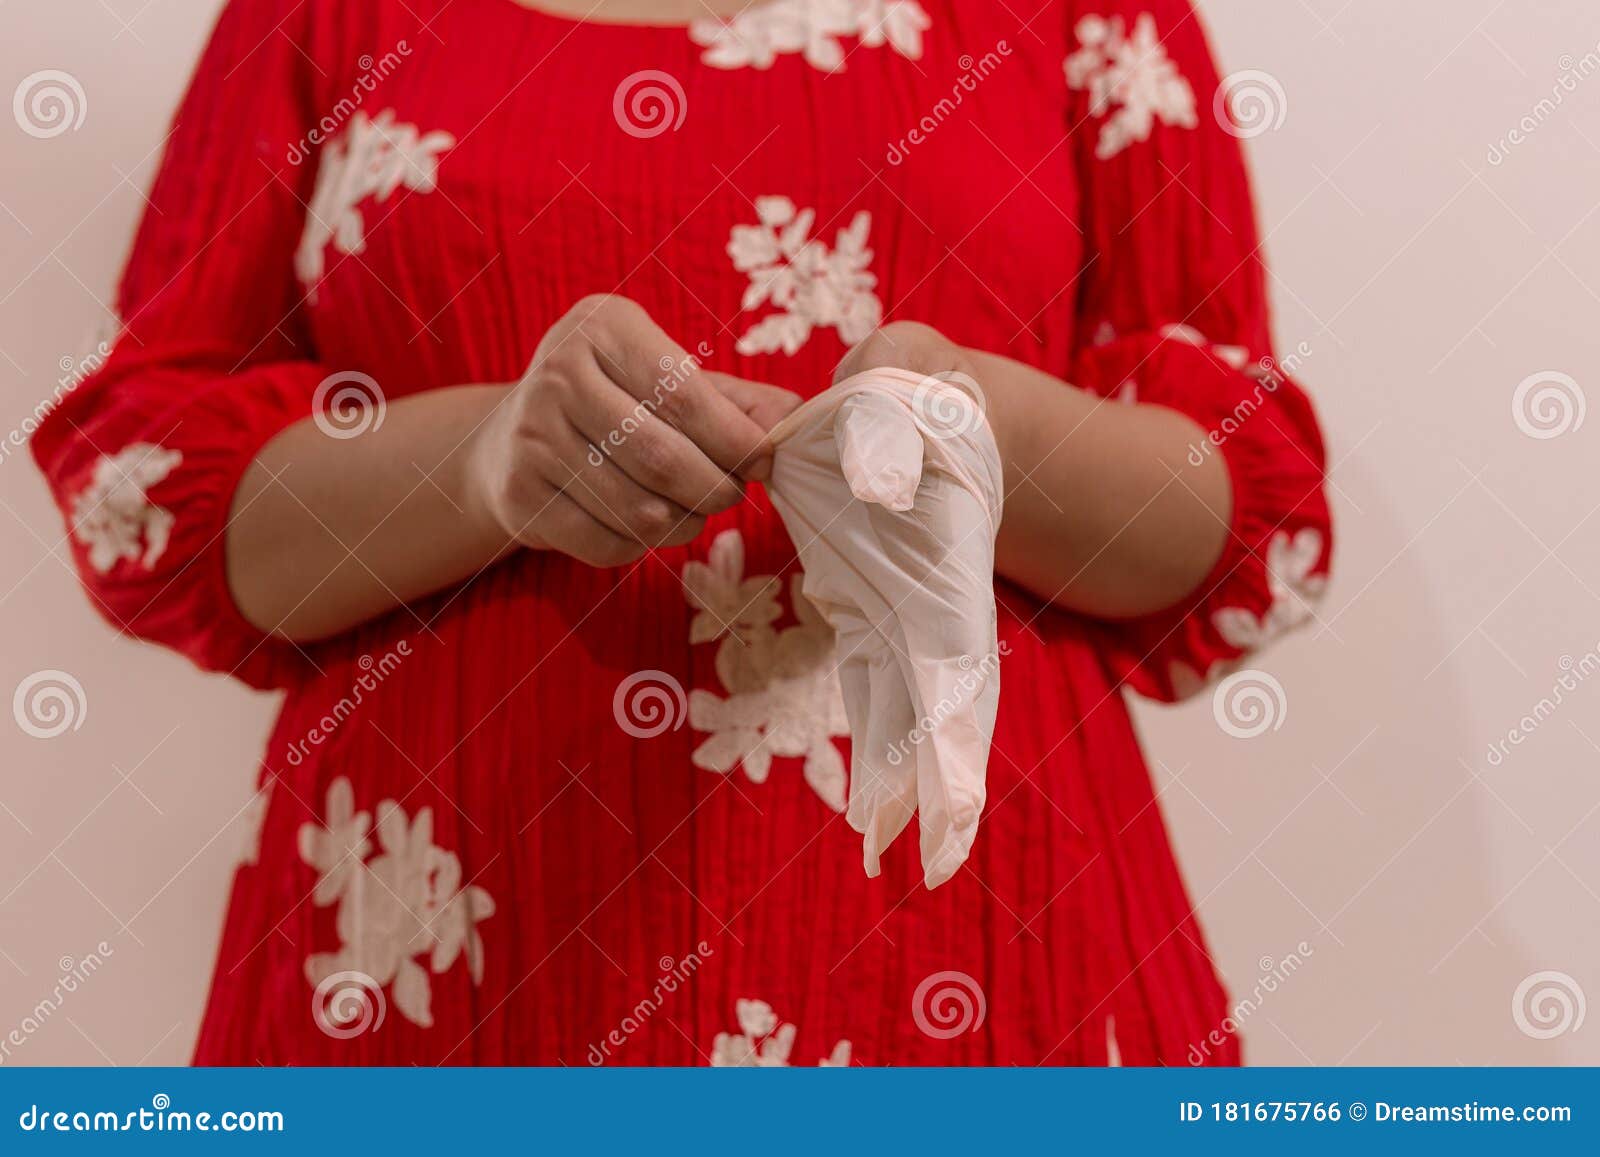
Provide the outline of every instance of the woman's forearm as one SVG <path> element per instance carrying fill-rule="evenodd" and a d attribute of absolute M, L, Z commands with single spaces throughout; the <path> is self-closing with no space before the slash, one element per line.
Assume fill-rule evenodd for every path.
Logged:
<path fill-rule="evenodd" d="M 582 299 L 545 332 L 528 369 L 514 384 L 441 388 L 390 402 L 383 419 L 353 438 L 332 437 L 307 418 L 270 441 L 247 470 L 235 496 L 226 543 L 228 579 L 238 609 L 256 627 L 299 642 L 325 638 L 466 578 L 518 547 L 554 550 L 597 568 L 635 563 L 651 548 L 684 545 L 701 533 L 708 517 L 743 501 L 745 480 L 764 477 L 772 456 L 765 432 L 800 401 L 788 391 L 705 371 L 632 300 L 602 294 Z"/>
<path fill-rule="evenodd" d="M 1229 532 L 1232 497 L 1228 469 L 1219 454 L 1206 454 L 1196 466 L 1189 452 L 1206 439 L 1204 430 L 1182 414 L 1159 406 L 1111 404 L 1035 369 L 997 355 L 968 351 L 1004 456 L 1006 507 L 997 545 L 997 571 L 1046 600 L 1097 616 L 1130 617 L 1166 609 L 1189 596 L 1217 562 Z"/>
<path fill-rule="evenodd" d="M 228 579 L 235 602 L 245 618 L 258 628 L 299 642 L 335 635 L 404 603 L 465 579 L 512 548 L 512 539 L 487 510 L 468 481 L 468 460 L 476 431 L 508 391 L 506 386 L 472 386 L 435 390 L 389 402 L 382 422 L 351 439 L 329 436 L 311 419 L 301 420 L 270 441 L 247 470 L 235 495 L 226 541 Z"/>

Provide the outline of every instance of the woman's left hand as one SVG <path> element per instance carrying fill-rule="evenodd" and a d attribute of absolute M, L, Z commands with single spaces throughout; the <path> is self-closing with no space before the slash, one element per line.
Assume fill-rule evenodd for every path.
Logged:
<path fill-rule="evenodd" d="M 835 383 L 869 369 L 892 367 L 931 376 L 962 374 L 972 378 L 976 370 L 968 351 L 928 325 L 910 321 L 895 321 L 882 326 L 848 352 L 836 368 L 833 379 Z"/>
<path fill-rule="evenodd" d="M 1005 462 L 1009 463 L 1007 456 L 1009 439 L 996 408 L 997 397 L 995 390 L 1004 383 L 994 374 L 996 358 L 961 346 L 930 326 L 912 321 L 895 321 L 882 326 L 848 352 L 834 371 L 834 384 L 865 370 L 887 367 L 898 368 L 946 381 L 972 395 L 990 427 Z"/>

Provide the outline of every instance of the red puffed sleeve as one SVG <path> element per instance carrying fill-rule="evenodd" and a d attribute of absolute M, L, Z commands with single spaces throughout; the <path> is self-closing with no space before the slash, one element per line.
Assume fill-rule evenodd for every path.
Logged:
<path fill-rule="evenodd" d="M 256 687 L 284 686 L 308 669 L 308 660 L 290 643 L 258 631 L 240 616 L 225 581 L 224 538 L 231 502 L 244 469 L 272 436 L 311 412 L 314 390 L 330 371 L 314 363 L 293 265 L 316 175 L 314 163 L 290 164 L 290 150 L 307 136 L 307 8 L 290 0 L 231 0 L 224 10 L 177 114 L 117 296 L 122 327 L 103 366 L 68 395 L 33 435 L 32 450 L 67 524 L 77 568 L 93 604 L 118 630 L 177 649 L 203 668 L 230 672 Z"/>
<path fill-rule="evenodd" d="M 1325 583 L 1331 544 L 1323 445 L 1313 407 L 1291 376 L 1310 351 L 1279 361 L 1272 351 L 1263 264 L 1250 189 L 1230 100 L 1217 101 L 1220 84 L 1200 21 L 1188 0 L 1076 0 L 1069 4 L 1069 55 L 1065 64 L 1086 247 L 1078 300 L 1080 342 L 1072 381 L 1109 399 L 1174 408 L 1205 430 L 1190 448 L 1190 463 L 1220 456 L 1231 478 L 1233 501 L 1227 544 L 1213 570 L 1187 599 L 1171 609 L 1134 620 L 1102 624 L 1105 654 L 1118 675 L 1143 694 L 1172 701 L 1195 691 L 1283 632 L 1311 617 Z M 1273 116 L 1271 79 L 1254 73 L 1267 107 L 1253 109 Z"/>

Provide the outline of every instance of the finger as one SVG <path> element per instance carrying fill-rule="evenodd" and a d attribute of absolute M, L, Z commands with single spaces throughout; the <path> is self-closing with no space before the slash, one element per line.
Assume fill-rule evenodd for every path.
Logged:
<path fill-rule="evenodd" d="M 761 429 L 768 432 L 803 402 L 798 394 L 782 388 L 708 370 L 707 376 L 716 389 L 737 406 Z M 742 477 L 754 481 L 765 481 L 771 472 L 773 448 L 770 437 L 764 436 L 762 444 L 740 472 Z"/>
<path fill-rule="evenodd" d="M 656 325 L 642 309 L 619 310 L 612 325 L 595 337 L 595 353 L 607 375 L 634 398 L 648 403 L 657 417 L 681 432 L 711 460 L 728 473 L 740 473 L 763 452 L 765 431 L 735 404 L 714 387 L 698 363 Z"/>
<path fill-rule="evenodd" d="M 558 459 L 549 469 L 565 472 L 565 477 L 549 479 L 596 520 L 613 531 L 646 546 L 675 546 L 692 541 L 704 527 L 706 519 L 664 496 L 644 488 L 595 447 L 588 445 L 578 431 L 569 427 L 556 443 Z"/>
<path fill-rule="evenodd" d="M 798 393 L 774 385 L 747 380 L 733 375 L 716 371 L 704 371 L 706 377 L 716 389 L 731 401 L 764 430 L 769 430 L 804 402 Z"/>
<path fill-rule="evenodd" d="M 656 416 L 649 406 L 628 395 L 595 364 L 576 371 L 587 376 L 580 389 L 574 391 L 567 401 L 567 418 L 596 452 L 613 462 L 642 487 L 700 515 L 715 513 L 737 504 L 743 497 L 743 484 L 720 469 L 683 434 Z"/>
<path fill-rule="evenodd" d="M 646 548 L 599 522 L 570 496 L 553 487 L 535 507 L 538 537 L 543 544 L 594 567 L 614 567 L 628 564 L 642 558 Z"/>

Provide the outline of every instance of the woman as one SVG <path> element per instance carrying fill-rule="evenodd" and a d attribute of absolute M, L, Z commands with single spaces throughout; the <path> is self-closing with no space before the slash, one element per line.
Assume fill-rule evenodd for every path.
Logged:
<path fill-rule="evenodd" d="M 115 625 L 287 698 L 264 755 L 254 844 L 240 866 L 195 1059 L 200 1063 L 1140 1064 L 1237 1061 L 1224 998 L 1178 875 L 1120 688 L 1170 700 L 1193 692 L 1308 613 L 1328 560 L 1322 448 L 1310 405 L 1271 363 L 1262 266 L 1241 155 L 1212 109 L 1219 82 L 1188 0 L 1062 0 L 1024 22 L 1001 5 L 953 0 L 540 0 L 230 0 L 179 113 L 120 292 L 125 329 L 106 368 L 62 405 L 33 443 L 70 527 L 87 590 Z M 765 430 L 836 377 L 881 364 L 978 381 L 1008 481 L 996 576 L 1004 679 L 984 821 L 970 863 L 941 889 L 924 890 L 914 837 L 898 841 L 870 881 L 842 812 L 848 757 L 826 627 L 799 597 L 793 548 L 759 484 L 771 463 Z"/>

